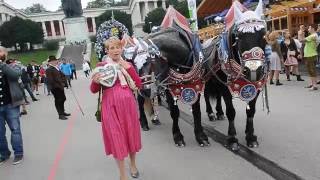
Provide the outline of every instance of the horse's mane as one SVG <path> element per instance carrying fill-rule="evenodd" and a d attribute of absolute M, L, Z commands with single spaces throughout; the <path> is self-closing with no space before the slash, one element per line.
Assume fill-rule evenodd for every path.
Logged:
<path fill-rule="evenodd" d="M 168 27 L 170 28 L 162 29 L 160 31 L 153 33 L 152 33 L 145 37 L 145 40 L 155 38 L 159 36 L 160 35 L 170 33 L 177 33 L 177 29 L 176 31 L 174 28 Z"/>
<path fill-rule="evenodd" d="M 171 28 L 167 28 L 165 29 L 161 29 L 160 31 L 151 34 L 144 38 L 147 42 L 150 38 L 158 47 L 161 51 L 162 55 L 172 62 L 177 62 L 177 61 L 186 59 L 190 51 L 189 46 L 181 36 L 177 29 Z"/>

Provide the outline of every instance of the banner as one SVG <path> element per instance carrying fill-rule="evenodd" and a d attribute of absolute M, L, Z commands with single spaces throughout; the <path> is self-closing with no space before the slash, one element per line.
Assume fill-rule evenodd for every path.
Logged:
<path fill-rule="evenodd" d="M 197 0 L 188 0 L 189 18 L 190 17 L 191 22 L 192 22 L 190 26 L 192 30 L 193 31 L 197 32 L 198 30 L 197 12 L 196 1 Z"/>

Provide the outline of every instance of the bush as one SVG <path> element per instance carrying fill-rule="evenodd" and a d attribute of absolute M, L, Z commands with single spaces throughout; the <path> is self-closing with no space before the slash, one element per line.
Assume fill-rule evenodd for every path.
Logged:
<path fill-rule="evenodd" d="M 95 35 L 89 37 L 91 42 L 94 43 L 96 43 L 96 39 L 97 40 Z"/>
<path fill-rule="evenodd" d="M 48 40 L 44 42 L 44 48 L 48 50 L 57 50 L 59 47 L 59 40 Z"/>

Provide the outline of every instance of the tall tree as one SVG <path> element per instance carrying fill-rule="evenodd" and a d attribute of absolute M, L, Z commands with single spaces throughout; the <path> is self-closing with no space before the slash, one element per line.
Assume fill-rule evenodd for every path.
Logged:
<path fill-rule="evenodd" d="M 125 25 L 131 35 L 132 33 L 132 26 L 131 15 L 128 14 L 124 12 L 118 10 L 114 10 L 116 11 L 113 11 L 114 17 L 115 19 Z M 98 28 L 104 21 L 111 20 L 112 15 L 112 11 L 108 10 L 107 11 L 96 18 L 96 24 Z"/>
<path fill-rule="evenodd" d="M 57 10 L 58 11 L 62 11 L 63 10 L 62 5 L 60 5 Z"/>
<path fill-rule="evenodd" d="M 86 9 L 87 8 L 100 8 L 108 6 L 109 2 L 108 0 L 95 0 L 88 2 Z"/>
<path fill-rule="evenodd" d="M 143 27 L 143 31 L 147 33 L 149 33 L 151 32 L 150 25 L 153 26 L 157 26 L 161 25 L 161 23 L 164 17 L 166 12 L 161 8 L 157 8 L 152 11 L 148 13 L 145 19 L 145 23 Z M 187 18 L 189 18 L 189 15 L 187 1 L 169 0 L 167 4 L 171 5 L 178 11 Z M 152 22 L 151 24 L 148 22 Z"/>
<path fill-rule="evenodd" d="M 187 1 L 181 1 L 176 5 L 174 7 L 175 9 L 181 13 L 181 14 L 187 18 L 189 18 L 188 4 Z"/>
<path fill-rule="evenodd" d="M 5 22 L 1 27 L 0 25 L 0 40 L 4 46 L 9 47 L 15 47 L 16 49 L 16 43 L 17 44 L 21 45 L 19 46 L 24 48 L 26 43 L 30 43 L 32 50 L 32 45 L 42 43 L 44 39 L 44 36 L 43 31 L 41 25 L 37 23 L 30 20 L 24 20 L 18 17 L 14 17 L 9 21 Z"/>
<path fill-rule="evenodd" d="M 31 6 L 26 8 L 24 11 L 26 14 L 38 13 L 45 12 L 49 12 L 43 5 L 39 3 L 36 3 Z"/>
<path fill-rule="evenodd" d="M 151 32 L 151 28 L 154 26 L 160 26 L 162 21 L 164 17 L 166 12 L 165 11 L 163 8 L 157 8 L 153 10 L 154 11 L 149 12 L 145 18 L 145 23 L 143 27 L 143 31 L 147 33 L 149 33 Z"/>
<path fill-rule="evenodd" d="M 127 6 L 129 3 L 129 1 L 127 0 L 115 1 L 113 0 L 111 4 L 111 6 Z"/>

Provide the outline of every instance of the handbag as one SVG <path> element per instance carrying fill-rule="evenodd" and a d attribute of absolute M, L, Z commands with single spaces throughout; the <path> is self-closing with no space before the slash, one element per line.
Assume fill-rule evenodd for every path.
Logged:
<path fill-rule="evenodd" d="M 97 122 L 101 122 L 101 100 L 102 88 L 100 88 L 99 93 L 98 99 L 97 110 L 95 114 Z"/>

